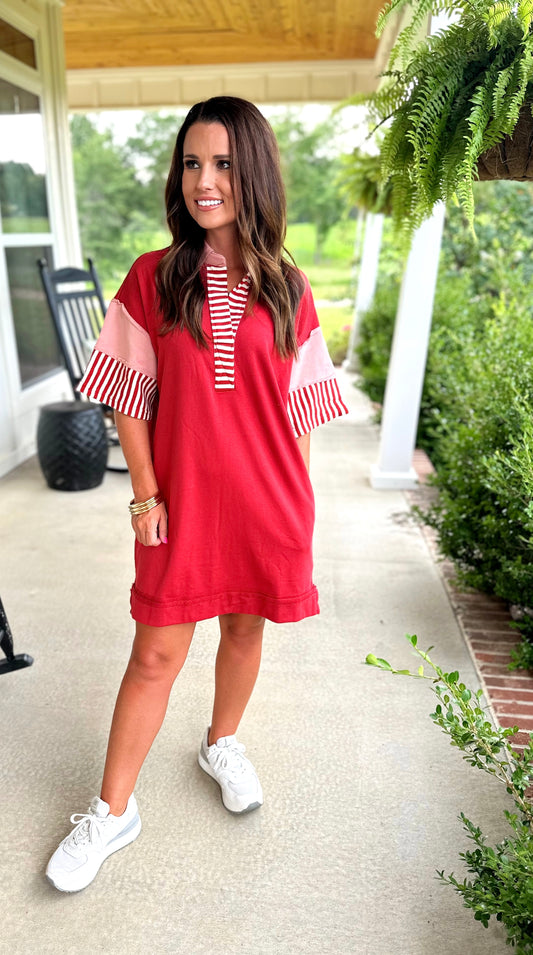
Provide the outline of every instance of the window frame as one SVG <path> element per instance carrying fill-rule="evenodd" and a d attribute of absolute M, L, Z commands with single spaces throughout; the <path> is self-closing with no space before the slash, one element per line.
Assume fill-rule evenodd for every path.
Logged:
<path fill-rule="evenodd" d="M 8 387 L 13 403 L 29 408 L 36 401 L 32 395 L 38 387 L 52 376 L 64 373 L 64 367 L 59 364 L 40 377 L 22 383 L 11 298 L 6 255 L 6 249 L 39 246 L 49 249 L 52 262 L 57 262 L 58 256 L 56 237 L 58 233 L 55 205 L 53 201 L 52 186 L 55 165 L 54 142 L 51 132 L 52 111 L 41 73 L 43 59 L 41 46 L 44 29 L 44 11 L 33 11 L 36 20 L 31 21 L 18 11 L 9 8 L 0 0 L 0 17 L 30 38 L 35 45 L 36 68 L 31 67 L 0 50 L 0 78 L 31 93 L 39 98 L 41 116 L 43 128 L 43 142 L 45 158 L 45 183 L 50 231 L 39 233 L 18 233 L 4 232 L 0 209 L 0 311 L 8 317 L 8 321 L 0 323 L 0 345 L 6 358 L 6 372 L 8 379 Z"/>

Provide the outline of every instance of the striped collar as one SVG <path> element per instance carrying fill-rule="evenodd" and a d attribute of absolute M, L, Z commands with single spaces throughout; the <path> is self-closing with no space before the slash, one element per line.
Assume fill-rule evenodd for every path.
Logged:
<path fill-rule="evenodd" d="M 245 275 L 234 289 L 228 293 L 226 260 L 223 256 L 215 252 L 206 243 L 206 256 L 204 262 L 206 275 L 207 297 L 211 323 L 214 353 L 214 385 L 216 390 L 226 391 L 235 389 L 235 341 L 238 328 L 246 307 L 250 282 L 249 276 Z"/>

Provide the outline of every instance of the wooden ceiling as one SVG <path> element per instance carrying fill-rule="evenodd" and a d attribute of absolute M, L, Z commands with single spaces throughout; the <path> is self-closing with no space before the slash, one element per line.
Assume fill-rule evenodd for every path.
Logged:
<path fill-rule="evenodd" d="M 132 67 L 135 68 L 163 66 L 345 60 L 372 60 L 376 53 L 375 22 L 385 0 L 240 0 L 97 0 L 64 0 L 63 15 L 67 70 Z"/>

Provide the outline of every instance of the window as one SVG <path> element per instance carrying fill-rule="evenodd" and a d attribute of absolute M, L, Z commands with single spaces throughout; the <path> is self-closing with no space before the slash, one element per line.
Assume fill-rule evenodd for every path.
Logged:
<path fill-rule="evenodd" d="M 24 233 L 33 232 L 45 233 L 50 231 L 46 193 L 44 139 L 39 97 L 0 78 L 0 212 L 3 232 Z"/>
<path fill-rule="evenodd" d="M 0 18 L 0 51 L 1 51 L 11 56 L 28 66 L 36 69 L 35 45 L 32 39 L 5 21 Z"/>
<path fill-rule="evenodd" d="M 41 285 L 36 259 L 45 256 L 52 268 L 52 239 L 46 188 L 46 160 L 40 98 L 36 93 L 0 78 L 0 252 L 3 245 L 6 264 L 14 334 L 18 356 L 21 385 L 26 387 L 58 368 L 62 364 L 54 329 Z"/>
<path fill-rule="evenodd" d="M 58 345 L 41 282 L 37 266 L 37 259 L 46 257 L 51 268 L 51 248 L 40 246 L 6 248 L 6 256 L 11 303 L 21 379 L 22 384 L 26 386 L 54 370 L 62 364 Z"/>

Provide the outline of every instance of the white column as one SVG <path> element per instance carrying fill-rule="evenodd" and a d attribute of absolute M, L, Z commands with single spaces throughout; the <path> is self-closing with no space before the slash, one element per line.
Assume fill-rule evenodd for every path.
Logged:
<path fill-rule="evenodd" d="M 62 10 L 63 3 L 59 0 L 46 0 L 46 40 L 41 46 L 41 55 L 43 63 L 45 119 L 48 132 L 48 173 L 53 208 L 55 263 L 56 268 L 68 265 L 84 267 L 82 256 L 77 213 L 72 154 L 69 129 Z"/>
<path fill-rule="evenodd" d="M 371 305 L 374 297 L 377 282 L 384 216 L 380 214 L 367 213 L 366 220 L 364 242 L 359 274 L 353 320 L 345 366 L 348 371 L 355 372 L 359 370 L 357 357 L 355 350 L 358 343 L 361 318 Z"/>
<path fill-rule="evenodd" d="M 433 215 L 421 225 L 414 235 L 402 283 L 384 400 L 379 458 L 371 473 L 371 485 L 378 489 L 416 487 L 417 477 L 412 465 L 427 355 L 445 211 L 444 203 L 439 203 L 435 208 Z"/>

